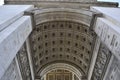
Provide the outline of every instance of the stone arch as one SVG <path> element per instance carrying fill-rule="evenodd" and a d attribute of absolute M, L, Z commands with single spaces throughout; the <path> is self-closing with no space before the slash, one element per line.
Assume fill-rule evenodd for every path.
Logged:
<path fill-rule="evenodd" d="M 81 10 L 76 9 L 62 8 L 51 8 L 47 9 L 38 9 L 31 11 L 34 13 L 35 25 L 33 28 L 33 31 L 30 37 L 31 47 L 33 59 L 33 62 L 35 70 L 37 76 L 41 76 L 39 75 L 41 71 L 43 66 L 47 64 L 51 64 L 53 62 L 61 62 L 61 61 L 65 62 L 65 60 L 68 64 L 68 62 L 73 63 L 78 67 L 80 68 L 84 76 L 87 75 L 87 71 L 88 72 L 92 54 L 93 49 L 94 45 L 95 36 L 94 33 L 89 30 L 91 24 L 92 16 L 92 12 L 85 10 L 79 9 Z"/>
<path fill-rule="evenodd" d="M 93 14 L 95 13 L 92 12 L 87 10 L 81 9 L 77 10 L 79 9 L 64 8 L 48 8 L 46 9 L 39 9 L 33 10 L 33 11 L 35 15 L 34 16 L 36 25 L 38 25 L 45 22 L 54 21 L 71 21 L 80 23 L 84 24 L 88 26 L 90 26 Z"/>
<path fill-rule="evenodd" d="M 60 69 L 64 69 L 69 71 L 75 74 L 79 79 L 80 80 L 81 80 L 82 75 L 80 71 L 78 69 L 71 65 L 64 63 L 54 63 L 56 64 L 51 64 L 43 69 L 41 73 L 38 75 L 43 76 L 47 73 L 52 71 L 53 70 Z"/>

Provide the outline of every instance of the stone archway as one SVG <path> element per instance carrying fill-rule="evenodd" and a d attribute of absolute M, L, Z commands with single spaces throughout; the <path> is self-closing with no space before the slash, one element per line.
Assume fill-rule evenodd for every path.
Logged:
<path fill-rule="evenodd" d="M 33 15 L 35 24 L 34 25 L 32 34 L 30 36 L 30 43 L 33 61 L 35 76 L 40 79 L 40 75 L 38 74 L 41 74 L 43 70 L 47 65 L 51 65 L 53 63 L 64 63 L 72 65 L 78 69 L 82 75 L 83 76 L 87 76 L 88 71 L 89 69 L 92 53 L 94 46 L 94 42 L 96 37 L 94 32 L 90 30 L 91 23 L 93 18 L 93 14 L 91 11 L 80 9 L 61 8 L 51 8 L 47 9 L 38 9 L 30 11 L 34 14 Z M 81 76 L 80 74 L 76 74 L 77 76 Z M 74 72 L 73 70 L 72 72 Z"/>
<path fill-rule="evenodd" d="M 41 78 L 42 78 L 47 74 L 51 72 L 51 71 L 58 70 L 65 70 L 69 71 L 70 74 L 71 72 L 71 76 L 73 76 L 74 75 L 80 80 L 81 80 L 82 75 L 80 71 L 78 69 L 71 65 L 64 63 L 54 63 L 56 64 L 52 64 L 44 68 L 40 74 Z M 42 77 L 42 76 L 43 76 L 43 77 Z M 71 77 L 71 78 L 72 78 L 72 77 Z"/>

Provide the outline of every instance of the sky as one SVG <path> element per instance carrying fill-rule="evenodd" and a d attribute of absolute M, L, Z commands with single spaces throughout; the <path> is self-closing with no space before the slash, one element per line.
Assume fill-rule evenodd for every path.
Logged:
<path fill-rule="evenodd" d="M 119 2 L 119 4 L 120 4 L 120 0 L 98 0 L 98 1 L 105 1 L 106 2 L 109 1 L 109 2 Z M 0 5 L 4 4 L 4 0 L 0 0 Z M 119 6 L 120 6 L 120 5 Z"/>
<path fill-rule="evenodd" d="M 0 0 L 0 4 L 1 6 L 4 2 L 4 0 Z"/>

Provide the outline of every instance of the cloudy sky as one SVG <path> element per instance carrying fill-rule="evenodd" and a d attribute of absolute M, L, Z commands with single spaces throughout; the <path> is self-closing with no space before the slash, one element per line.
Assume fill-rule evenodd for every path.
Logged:
<path fill-rule="evenodd" d="M 98 1 L 106 1 L 107 2 L 107 1 L 110 1 L 110 2 L 119 2 L 119 4 L 120 4 L 120 0 L 98 0 Z M 4 0 L 0 0 L 0 5 L 2 5 L 4 1 Z M 119 5 L 120 6 L 120 5 Z"/>

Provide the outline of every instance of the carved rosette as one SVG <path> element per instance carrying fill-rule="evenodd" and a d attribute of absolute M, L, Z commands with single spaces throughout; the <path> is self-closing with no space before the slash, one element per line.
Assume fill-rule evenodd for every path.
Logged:
<path fill-rule="evenodd" d="M 17 56 L 18 61 L 21 73 L 23 80 L 32 80 L 31 75 L 30 67 L 27 53 L 26 46 L 25 44 L 24 44 L 18 53 Z"/>
<path fill-rule="evenodd" d="M 101 43 L 98 54 L 96 62 L 94 68 L 91 80 L 102 80 L 105 74 L 106 70 L 107 67 L 111 57 L 111 52 L 110 52 L 108 48 L 107 50 L 107 47 L 102 43 Z"/>

